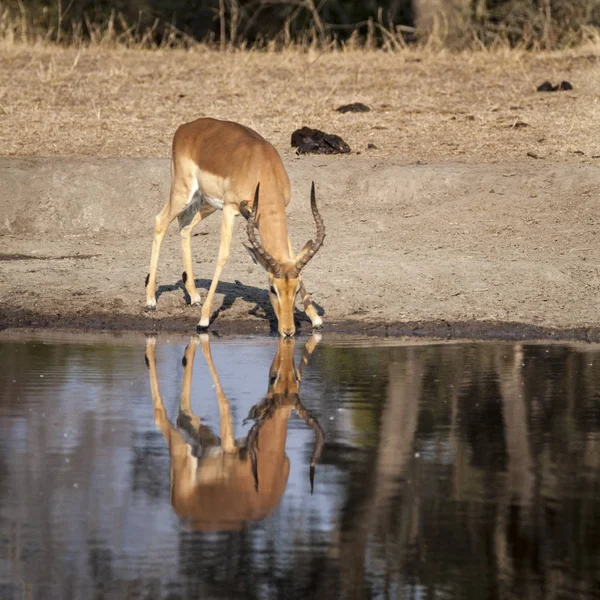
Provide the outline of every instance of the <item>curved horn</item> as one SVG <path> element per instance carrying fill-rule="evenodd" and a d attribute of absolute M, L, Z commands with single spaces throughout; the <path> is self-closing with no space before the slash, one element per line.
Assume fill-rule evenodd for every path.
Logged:
<path fill-rule="evenodd" d="M 249 241 L 255 250 L 264 258 L 265 262 L 268 266 L 269 270 L 275 277 L 280 278 L 284 276 L 282 269 L 278 262 L 267 252 L 258 238 L 257 239 L 255 228 L 257 227 L 255 222 L 258 206 L 260 182 L 257 185 L 255 193 L 254 201 L 251 212 L 242 210 L 243 216 L 247 218 L 247 233 Z"/>
<path fill-rule="evenodd" d="M 315 444 L 310 464 L 309 477 L 310 480 L 311 494 L 312 495 L 314 488 L 314 480 L 315 468 L 323 449 L 324 441 L 324 432 L 316 418 L 306 409 L 299 398 L 298 399 L 294 407 L 294 408 L 299 416 L 304 420 L 306 424 L 312 428 L 315 434 Z"/>
<path fill-rule="evenodd" d="M 325 237 L 325 228 L 323 220 L 317 208 L 315 192 L 314 180 L 311 187 L 311 208 L 317 229 L 316 241 L 309 240 L 305 245 L 298 255 L 295 266 L 292 273 L 290 275 L 298 278 L 300 272 L 313 257 L 322 245 Z"/>

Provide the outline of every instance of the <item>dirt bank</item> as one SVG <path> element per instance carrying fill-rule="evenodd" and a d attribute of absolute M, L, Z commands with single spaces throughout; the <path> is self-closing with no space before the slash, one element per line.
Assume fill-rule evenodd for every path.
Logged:
<path fill-rule="evenodd" d="M 555 337 L 600 340 L 598 289 L 600 285 L 597 200 L 600 189 L 600 167 L 540 161 L 499 165 L 409 164 L 394 160 L 353 157 L 287 158 L 294 196 L 288 211 L 292 240 L 297 248 L 314 233 L 308 200 L 310 180 L 314 179 L 327 229 L 325 245 L 303 274 L 328 327 L 341 331 L 468 337 Z M 181 284 L 181 255 L 176 223 L 166 236 L 160 260 L 158 311 L 144 312 L 144 279 L 148 269 L 153 219 L 166 199 L 169 182 L 167 159 L 0 158 L 3 185 L 0 194 L 0 327 L 49 326 L 194 331 L 200 309 L 186 305 Z M 218 289 L 213 330 L 224 332 L 268 332 L 271 318 L 263 272 L 253 265 L 243 249 L 244 229 L 238 221 L 230 259 Z M 218 214 L 198 226 L 193 244 L 197 285 L 205 294 L 212 277 L 218 246 Z"/>

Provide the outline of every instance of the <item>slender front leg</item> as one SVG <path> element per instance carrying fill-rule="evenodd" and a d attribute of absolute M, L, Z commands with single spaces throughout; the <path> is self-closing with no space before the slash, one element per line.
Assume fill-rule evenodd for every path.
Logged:
<path fill-rule="evenodd" d="M 316 347 L 321 340 L 321 333 L 313 333 L 306 343 L 304 348 L 303 353 L 298 371 L 298 378 L 300 382 L 302 379 L 303 371 L 306 366 L 311 355 L 314 351 Z"/>
<path fill-rule="evenodd" d="M 301 283 L 299 288 L 299 292 L 301 296 L 303 302 L 305 313 L 307 314 L 311 321 L 313 328 L 318 329 L 322 328 L 323 323 L 314 306 L 312 303 L 303 283 Z M 295 255 L 289 237 L 288 238 L 288 245 L 290 257 L 294 257 Z"/>
<path fill-rule="evenodd" d="M 208 334 L 201 334 L 201 338 L 203 354 L 208 365 L 215 388 L 219 408 L 220 418 L 221 445 L 224 451 L 230 453 L 235 452 L 235 442 L 229 400 L 223 390 L 214 364 L 210 347 L 210 342 Z"/>
<path fill-rule="evenodd" d="M 236 214 L 234 205 L 229 204 L 225 204 L 223 208 L 223 214 L 222 218 L 220 244 L 216 269 L 210 288 L 202 308 L 200 321 L 198 324 L 198 330 L 204 330 L 208 327 L 211 313 L 211 305 L 221 273 L 229 257 L 230 248 L 234 222 Z"/>
<path fill-rule="evenodd" d="M 155 290 L 156 286 L 156 275 L 160 248 L 162 240 L 170 223 L 180 214 L 191 201 L 197 188 L 194 173 L 182 172 L 174 162 L 172 166 L 172 179 L 170 199 L 155 219 L 155 230 L 152 249 L 150 268 L 146 281 L 146 309 L 154 310 L 156 306 Z"/>
<path fill-rule="evenodd" d="M 312 303 L 303 283 L 301 283 L 299 288 L 299 292 L 301 296 L 304 307 L 306 313 L 310 319 L 314 329 L 318 329 L 322 328 L 323 322 L 321 318 L 317 313 L 316 309 Z"/>
<path fill-rule="evenodd" d="M 184 270 L 182 276 L 185 288 L 190 298 L 191 305 L 200 305 L 201 301 L 200 295 L 197 290 L 194 279 L 193 272 L 191 249 L 191 233 L 196 224 L 211 214 L 216 210 L 213 206 L 202 205 L 191 221 L 191 222 L 182 226 L 180 232 L 182 248 Z"/>
<path fill-rule="evenodd" d="M 191 419 L 192 418 L 191 403 L 191 388 L 193 373 L 193 366 L 196 350 L 199 343 L 197 336 L 192 336 L 186 348 L 182 361 L 184 369 L 182 384 L 182 389 L 180 397 L 180 403 L 179 410 Z M 196 417 L 198 421 L 200 420 Z"/>

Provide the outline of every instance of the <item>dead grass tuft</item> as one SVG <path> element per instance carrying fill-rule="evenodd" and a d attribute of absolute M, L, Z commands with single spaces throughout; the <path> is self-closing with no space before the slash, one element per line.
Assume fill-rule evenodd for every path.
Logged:
<path fill-rule="evenodd" d="M 85 12 L 81 19 L 71 21 L 67 27 L 64 23 L 69 4 L 64 12 L 60 0 L 55 8 L 56 15 L 48 19 L 38 19 L 29 15 L 25 4 L 19 0 L 19 12 L 15 11 L 0 2 L 0 42 L 5 48 L 15 45 L 22 45 L 40 47 L 59 45 L 78 48 L 91 47 L 140 49 L 189 48 L 197 45 L 198 41 L 180 29 L 173 23 L 155 18 L 150 26 L 144 25 L 142 18 L 143 12 L 139 13 L 137 21 L 129 22 L 122 12 L 113 9 L 107 17 L 93 19 Z"/>
<path fill-rule="evenodd" d="M 533 53 L 505 48 L 457 53 L 406 48 L 395 52 L 376 50 L 300 50 L 293 48 L 281 52 L 241 51 L 220 52 L 201 44 L 187 50 L 158 49 L 154 51 L 97 46 L 76 48 L 42 45 L 6 47 L 0 56 L 0 125 L 1 153 L 5 155 L 118 156 L 169 156 L 172 136 L 178 125 L 204 115 L 239 121 L 252 127 L 271 140 L 283 155 L 293 156 L 289 135 L 303 125 L 341 135 L 354 151 L 370 157 L 394 157 L 403 162 L 454 159 L 462 161 L 530 160 L 528 153 L 548 159 L 598 163 L 600 143 L 595 132 L 600 129 L 600 46 L 590 45 L 564 51 Z M 535 89 L 544 80 L 572 82 L 574 91 L 542 94 Z M 361 102 L 371 107 L 371 112 L 340 114 L 334 108 L 350 102 Z"/>
<path fill-rule="evenodd" d="M 97 0 L 93 2 L 4 0 L 0 5 L 0 39 L 5 46 L 10 44 L 121 47 L 133 49 L 191 48 L 200 43 L 222 50 L 254 48 L 266 50 L 332 48 L 402 50 L 408 45 L 457 51 L 506 46 L 536 50 L 568 48 L 600 38 L 600 0 L 417 0 L 379 4 L 370 2 L 345 3 L 309 0 L 212 0 L 193 7 L 180 3 L 174 13 L 168 2 L 150 2 L 143 0 L 119 3 L 121 11 L 110 7 L 115 4 Z M 183 30 L 175 25 L 176 17 L 183 21 Z"/>

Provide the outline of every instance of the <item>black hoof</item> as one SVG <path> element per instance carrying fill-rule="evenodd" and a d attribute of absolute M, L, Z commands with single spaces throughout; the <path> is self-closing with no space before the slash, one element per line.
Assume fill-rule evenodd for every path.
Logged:
<path fill-rule="evenodd" d="M 313 325 L 312 329 L 314 330 L 312 331 L 322 331 L 323 329 L 323 325 L 321 324 L 317 325 Z"/>
<path fill-rule="evenodd" d="M 147 312 L 154 312 L 156 310 L 156 306 L 145 306 L 144 309 Z"/>
<path fill-rule="evenodd" d="M 197 325 L 196 328 L 197 333 L 201 334 L 203 333 L 207 333 L 208 331 L 208 326 L 203 326 Z"/>
<path fill-rule="evenodd" d="M 190 306 L 198 307 L 202 305 L 202 303 L 201 301 L 195 301 L 197 302 L 192 302 L 191 301 Z"/>

